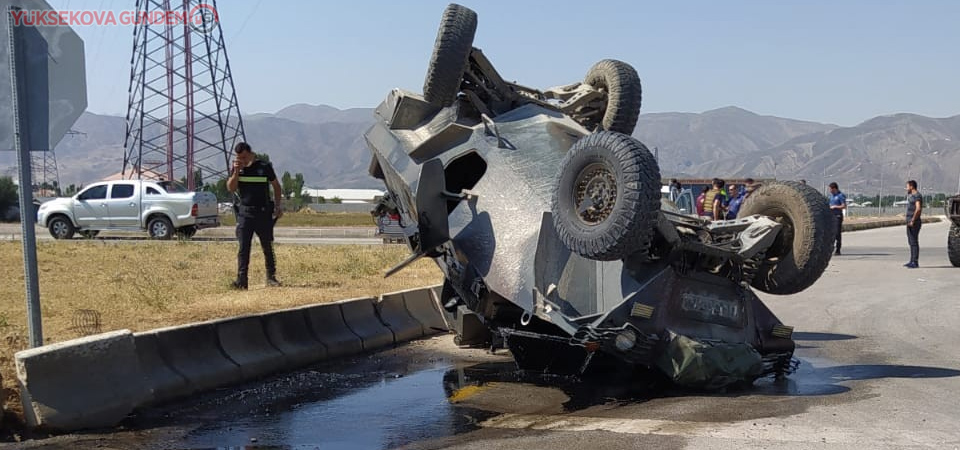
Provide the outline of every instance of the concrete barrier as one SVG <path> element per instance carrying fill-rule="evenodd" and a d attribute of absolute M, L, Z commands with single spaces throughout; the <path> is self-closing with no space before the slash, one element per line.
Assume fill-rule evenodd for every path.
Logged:
<path fill-rule="evenodd" d="M 225 385 L 233 384 L 243 380 L 243 375 L 239 366 L 224 354 L 220 346 L 215 322 L 204 322 L 160 329 L 147 332 L 156 336 L 159 352 L 163 360 L 174 370 L 186 378 L 190 393 L 198 392 Z"/>
<path fill-rule="evenodd" d="M 408 312 L 404 302 L 404 292 L 397 292 L 382 295 L 376 304 L 377 314 L 382 322 L 390 329 L 393 334 L 394 342 L 399 343 L 419 338 L 424 336 L 424 329 L 420 322 L 413 318 Z"/>
<path fill-rule="evenodd" d="M 220 321 L 215 324 L 220 344 L 227 357 L 238 365 L 244 381 L 261 377 L 287 367 L 289 363 L 282 352 L 271 344 L 265 332 L 260 316 L 247 316 Z"/>
<path fill-rule="evenodd" d="M 384 295 L 380 303 L 371 298 L 362 298 L 236 318 L 164 328 L 135 334 L 122 330 L 18 352 L 16 360 L 26 421 L 29 425 L 64 431 L 113 426 L 138 407 L 185 397 L 191 394 L 233 384 L 287 368 L 306 365 L 331 357 L 352 355 L 423 336 L 439 328 L 437 303 L 426 288 Z"/>
<path fill-rule="evenodd" d="M 143 403 L 149 404 L 186 396 L 193 392 L 186 378 L 171 367 L 168 363 L 164 361 L 160 353 L 159 344 L 156 334 L 148 332 L 146 333 L 134 333 L 134 343 L 141 370 L 144 377 L 149 396 Z"/>
<path fill-rule="evenodd" d="M 305 308 L 306 319 L 315 338 L 325 346 L 328 357 L 334 357 L 357 354 L 363 351 L 363 341 L 346 323 L 339 303 L 326 303 Z"/>
<path fill-rule="evenodd" d="M 434 297 L 431 288 L 421 288 L 403 292 L 404 303 L 408 311 L 413 318 L 420 322 L 424 329 L 424 334 L 429 335 L 449 331 L 451 327 L 446 322 L 441 312 L 439 302 L 439 296 Z"/>
<path fill-rule="evenodd" d="M 887 218 L 885 219 L 879 219 L 871 221 L 857 222 L 844 222 L 842 232 L 848 232 L 865 230 L 885 227 L 900 226 L 905 227 L 905 218 Z M 936 223 L 942 220 L 938 217 L 925 217 L 921 219 L 921 223 Z"/>
<path fill-rule="evenodd" d="M 336 302 L 340 305 L 344 320 L 348 327 L 362 339 L 364 352 L 391 345 L 395 342 L 393 334 L 390 329 L 383 325 L 377 317 L 373 298 L 363 298 Z"/>
<path fill-rule="evenodd" d="M 129 330 L 121 330 L 19 351 L 15 356 L 25 420 L 29 426 L 55 430 L 71 430 L 112 426 L 124 418 L 149 396 L 136 353 L 133 335 Z"/>
<path fill-rule="evenodd" d="M 306 308 L 297 308 L 267 313 L 262 315 L 266 335 L 270 342 L 285 356 L 290 367 L 303 367 L 324 360 L 329 356 L 326 346 L 315 337 L 308 323 Z M 358 339 L 354 335 L 353 339 Z"/>
<path fill-rule="evenodd" d="M 448 330 L 458 334 L 456 325 L 460 319 L 458 317 L 454 312 L 448 311 L 443 307 L 445 301 L 449 301 L 449 298 L 445 299 L 443 295 L 444 284 L 440 284 L 428 288 L 431 297 L 439 307 L 439 311 L 446 325 Z M 453 295 L 452 292 L 446 295 Z"/>

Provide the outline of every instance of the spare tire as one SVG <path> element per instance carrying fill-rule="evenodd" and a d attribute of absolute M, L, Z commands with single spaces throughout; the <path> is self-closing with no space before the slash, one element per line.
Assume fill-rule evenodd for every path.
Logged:
<path fill-rule="evenodd" d="M 956 223 L 952 223 L 948 236 L 948 240 L 947 247 L 949 260 L 954 267 L 960 267 L 960 226 Z"/>
<path fill-rule="evenodd" d="M 737 217 L 745 217 L 757 214 L 771 217 L 783 226 L 773 245 L 766 251 L 765 258 L 752 282 L 753 287 L 770 294 L 787 295 L 798 293 L 810 286 L 822 275 L 831 258 L 836 230 L 836 220 L 822 194 L 812 187 L 796 182 L 776 182 L 763 185 L 749 195 L 743 202 Z"/>
<path fill-rule="evenodd" d="M 646 253 L 653 239 L 660 205 L 660 175 L 657 163 L 650 151 L 641 142 L 621 133 L 604 131 L 589 135 L 576 142 L 566 154 L 562 162 L 552 201 L 553 223 L 560 240 L 573 252 L 590 259 L 608 261 L 622 259 L 637 253 Z"/>
<path fill-rule="evenodd" d="M 642 91 L 641 82 L 635 69 L 627 63 L 618 60 L 606 59 L 595 64 L 588 72 L 583 82 L 607 94 L 606 106 L 598 125 L 601 130 L 613 131 L 629 135 L 633 133 L 638 119 L 642 101 Z"/>
<path fill-rule="evenodd" d="M 459 91 L 464 72 L 466 69 L 477 25 L 477 15 L 473 10 L 457 4 L 450 4 L 444 11 L 426 76 L 423 89 L 424 99 L 435 106 L 442 107 L 450 106 L 454 102 Z"/>

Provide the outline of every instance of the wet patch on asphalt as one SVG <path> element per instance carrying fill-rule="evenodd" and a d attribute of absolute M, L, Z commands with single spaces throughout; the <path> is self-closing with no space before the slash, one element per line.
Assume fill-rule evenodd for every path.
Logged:
<path fill-rule="evenodd" d="M 720 391 L 700 392 L 674 387 L 657 374 L 638 372 L 595 375 L 582 378 L 521 372 L 505 351 L 492 355 L 481 350 L 457 349 L 441 337 L 374 354 L 329 363 L 237 387 L 219 390 L 177 404 L 145 409 L 108 434 L 87 433 L 31 442 L 28 448 L 57 448 L 64 443 L 95 442 L 104 448 L 186 449 L 246 446 L 253 449 L 346 448 L 442 448 L 444 442 L 461 447 L 474 439 L 525 439 L 563 432 L 482 428 L 483 423 L 504 414 L 660 420 L 675 421 L 686 427 L 801 414 L 811 407 L 854 402 L 877 396 L 868 380 L 893 377 L 922 378 L 959 376 L 959 370 L 884 364 L 879 355 L 863 352 L 864 364 L 840 364 L 823 357 L 830 348 L 797 351 L 802 361 L 798 372 L 782 380 L 761 379 L 752 385 Z M 811 334 L 811 340 L 825 345 L 849 345 L 858 341 Z M 682 436 L 650 437 L 663 440 L 671 448 L 680 448 Z"/>

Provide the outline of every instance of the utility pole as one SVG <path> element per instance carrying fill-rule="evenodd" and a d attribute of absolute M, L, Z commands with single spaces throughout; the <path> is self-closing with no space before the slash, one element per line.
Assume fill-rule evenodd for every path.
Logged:
<path fill-rule="evenodd" d="M 883 180 L 883 170 L 884 166 L 882 165 L 881 164 L 880 171 L 880 188 L 878 194 L 878 217 L 882 216 L 882 208 L 881 210 L 882 202 Z"/>
<path fill-rule="evenodd" d="M 190 191 L 196 188 L 195 176 L 198 171 L 213 183 L 229 174 L 230 153 L 235 143 L 245 140 L 243 125 L 215 0 L 137 0 L 137 14 L 144 17 L 182 12 L 190 20 L 183 23 L 152 24 L 145 20 L 135 26 L 124 147 L 123 176 L 131 178 L 147 178 L 158 176 L 173 180 L 183 177 Z"/>

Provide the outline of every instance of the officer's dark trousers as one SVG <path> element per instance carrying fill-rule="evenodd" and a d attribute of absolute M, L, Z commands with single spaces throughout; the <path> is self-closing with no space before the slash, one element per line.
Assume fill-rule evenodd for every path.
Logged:
<path fill-rule="evenodd" d="M 921 224 L 918 220 L 913 227 L 908 226 L 906 227 L 908 242 L 910 250 L 910 263 L 918 264 L 919 248 L 919 244 L 918 240 Z"/>
<path fill-rule="evenodd" d="M 838 254 L 841 250 L 842 242 L 842 232 L 844 216 L 841 214 L 834 214 L 836 221 L 836 241 L 835 250 Z"/>
<path fill-rule="evenodd" d="M 250 258 L 252 239 L 255 233 L 258 237 L 264 254 L 267 278 L 275 276 L 276 270 L 275 256 L 272 245 L 273 239 L 273 230 L 272 207 L 248 207 L 240 206 L 237 218 L 237 227 L 236 231 L 239 242 L 237 281 L 244 284 L 248 282 L 248 267 Z"/>

